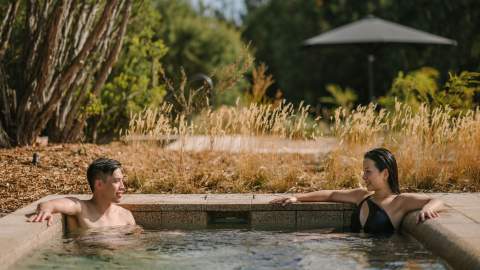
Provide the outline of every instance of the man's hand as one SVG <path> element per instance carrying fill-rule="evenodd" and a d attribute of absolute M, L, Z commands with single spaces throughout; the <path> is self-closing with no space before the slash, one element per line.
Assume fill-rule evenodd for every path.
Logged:
<path fill-rule="evenodd" d="M 41 203 L 38 205 L 35 213 L 29 217 L 27 221 L 30 222 L 42 222 L 46 220 L 47 222 L 47 226 L 50 226 L 52 221 L 52 211 L 48 209 Z"/>
<path fill-rule="evenodd" d="M 418 213 L 416 221 L 418 223 L 416 224 L 423 222 L 428 219 L 431 219 L 439 217 L 439 216 L 438 212 L 433 210 L 427 209 L 423 209 Z"/>
<path fill-rule="evenodd" d="M 299 200 L 295 197 L 287 197 L 289 198 L 282 197 L 284 198 L 279 198 L 271 200 L 270 203 L 273 204 L 281 204 L 282 206 L 286 206 L 285 205 L 297 202 Z"/>

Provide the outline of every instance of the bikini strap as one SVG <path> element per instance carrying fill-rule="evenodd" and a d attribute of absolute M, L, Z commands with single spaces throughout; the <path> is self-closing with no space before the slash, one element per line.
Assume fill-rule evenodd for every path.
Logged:
<path fill-rule="evenodd" d="M 373 195 L 370 195 L 366 197 L 358 204 L 359 209 L 360 207 L 361 209 L 362 204 L 372 196 Z"/>

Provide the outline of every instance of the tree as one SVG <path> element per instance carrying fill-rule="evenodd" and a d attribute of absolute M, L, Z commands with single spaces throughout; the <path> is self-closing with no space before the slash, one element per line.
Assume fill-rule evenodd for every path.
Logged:
<path fill-rule="evenodd" d="M 106 142 L 118 136 L 121 130 L 127 128 L 130 115 L 141 112 L 147 107 L 158 107 L 162 102 L 166 91 L 160 76 L 161 63 L 168 50 L 158 32 L 162 22 L 160 14 L 152 5 L 152 1 L 143 1 L 141 7 L 134 9 L 127 31 L 121 55 L 110 76 L 101 92 L 100 98 L 88 108 L 90 116 L 86 130 L 87 138 L 95 142 Z"/>
<path fill-rule="evenodd" d="M 119 58 L 102 90 L 99 98 L 93 99 L 89 106 L 85 107 L 85 111 L 88 116 L 85 132 L 86 140 L 103 143 L 119 137 L 120 131 L 127 128 L 130 115 L 140 112 L 149 107 L 157 107 L 166 102 L 178 105 L 174 97 L 181 92 L 182 68 L 185 72 L 187 83 L 183 88 L 189 93 L 189 88 L 196 88 L 202 81 L 195 81 L 194 74 L 202 73 L 213 77 L 215 89 L 207 94 L 211 98 L 211 92 L 218 92 L 214 96 L 217 100 L 216 104 L 223 103 L 228 98 L 233 104 L 239 94 L 240 84 L 246 84 L 246 80 L 232 80 L 241 82 L 233 86 L 233 91 L 224 92 L 226 83 L 221 83 L 229 80 L 238 71 L 221 68 L 236 62 L 241 55 L 248 54 L 246 58 L 251 57 L 251 53 L 246 50 L 239 31 L 230 25 L 216 18 L 209 17 L 196 10 L 186 1 L 144 0 L 140 8 L 134 8 L 128 25 L 123 48 Z M 161 70 L 165 70 L 166 77 L 170 78 L 173 84 L 173 90 L 165 85 Z M 182 106 L 175 106 L 174 112 L 185 108 Z M 228 93 L 232 95 L 226 98 L 223 94 Z M 206 92 L 196 98 L 204 97 Z M 210 104 L 215 103 L 210 99 Z"/>
<path fill-rule="evenodd" d="M 359 101 L 366 102 L 367 71 L 366 54 L 357 47 L 321 47 L 309 49 L 301 49 L 301 43 L 306 39 L 332 29 L 363 18 L 369 14 L 415 28 L 457 40 L 459 45 L 455 47 L 415 45 L 388 46 L 378 51 L 374 65 L 375 73 L 375 86 L 376 96 L 381 96 L 389 90 L 391 82 L 400 70 L 406 72 L 425 66 L 432 66 L 440 71 L 440 81 L 448 80 L 449 71 L 457 73 L 463 70 L 480 71 L 480 35 L 476 28 L 480 23 L 480 2 L 475 0 L 450 1 L 446 0 L 430 1 L 426 0 L 410 1 L 377 0 L 359 1 L 352 0 L 334 1 L 300 0 L 281 1 L 263 0 L 245 0 L 248 12 L 245 18 L 243 36 L 245 40 L 251 41 L 256 53 L 254 57 L 268 65 L 276 82 L 275 88 L 281 88 L 287 99 L 296 102 L 304 100 L 308 103 L 319 103 L 319 97 L 326 95 L 326 85 L 333 84 L 358 90 Z"/>
<path fill-rule="evenodd" d="M 132 1 L 107 0 L 103 1 L 46 0 L 40 1 L 28 1 L 12 0 L 0 3 L 0 8 L 6 11 L 0 27 L 0 107 L 2 114 L 0 121 L 0 146 L 21 145 L 33 144 L 50 120 L 49 134 L 54 140 L 65 141 L 77 140 L 84 125 L 86 116 L 81 109 L 90 102 L 91 97 L 98 96 L 119 54 L 131 10 Z"/>
<path fill-rule="evenodd" d="M 162 38 L 169 49 L 169 51 L 162 60 L 162 64 L 168 77 L 172 78 L 176 81 L 180 81 L 180 68 L 183 68 L 188 78 L 197 73 L 201 73 L 212 76 L 218 68 L 231 64 L 238 60 L 238 57 L 245 53 L 244 49 L 246 46 L 241 37 L 241 32 L 229 24 L 217 18 L 205 16 L 195 11 L 185 0 L 174 1 L 160 0 L 156 2 L 156 7 L 161 15 L 161 20 L 158 27 L 158 33 Z M 241 93 L 239 89 L 246 86 L 246 80 L 238 80 L 238 84 L 233 86 L 228 92 L 223 91 L 227 89 L 218 89 L 214 94 L 217 104 L 222 103 L 234 103 L 237 97 Z M 225 80 L 230 74 L 224 74 L 216 73 L 213 79 L 216 82 Z M 226 98 L 231 92 L 236 94 Z M 247 58 L 251 56 L 251 52 L 247 51 L 248 55 Z"/>

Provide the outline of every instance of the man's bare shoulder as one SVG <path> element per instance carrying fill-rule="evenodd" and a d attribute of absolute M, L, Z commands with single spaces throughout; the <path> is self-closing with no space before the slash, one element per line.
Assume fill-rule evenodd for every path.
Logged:
<path fill-rule="evenodd" d="M 117 205 L 115 205 L 120 216 L 124 219 L 129 221 L 129 223 L 135 224 L 134 218 L 132 212 L 129 210 L 121 206 Z"/>
<path fill-rule="evenodd" d="M 93 207 L 94 207 L 94 203 L 90 200 L 79 199 L 74 197 L 69 197 L 67 198 L 71 199 L 77 204 L 81 207 L 81 212 L 84 212 Z"/>
<path fill-rule="evenodd" d="M 86 200 L 80 199 L 76 197 L 72 197 L 68 196 L 69 197 L 65 197 L 63 198 L 71 201 L 76 204 L 79 204 L 83 206 L 84 205 L 91 200 Z"/>
<path fill-rule="evenodd" d="M 131 211 L 119 205 L 115 205 L 116 210 L 120 213 L 123 214 L 131 214 Z"/>

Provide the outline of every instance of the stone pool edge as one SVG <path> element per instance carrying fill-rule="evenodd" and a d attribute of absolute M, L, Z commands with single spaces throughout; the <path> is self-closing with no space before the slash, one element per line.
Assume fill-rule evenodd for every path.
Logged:
<path fill-rule="evenodd" d="M 452 231 L 451 225 L 459 225 L 463 223 L 456 223 L 456 219 L 462 214 L 449 206 L 444 212 L 441 212 L 442 217 L 437 220 L 428 220 L 424 223 L 420 225 L 416 224 L 416 215 L 418 211 L 410 213 L 404 218 L 402 225 L 402 232 L 412 236 L 429 250 L 444 260 L 455 269 L 480 269 L 480 250 L 468 240 L 460 236 L 458 232 Z"/>
<path fill-rule="evenodd" d="M 0 219 L 0 269 L 8 269 L 24 256 L 33 250 L 37 248 L 50 239 L 63 233 L 63 218 L 59 215 L 54 215 L 51 226 L 49 226 L 45 223 L 32 223 L 26 222 L 26 215 L 31 213 L 35 210 L 37 203 L 49 198 L 49 195 L 39 200 L 1 218 Z"/>
<path fill-rule="evenodd" d="M 343 219 L 343 225 L 352 206 L 347 204 L 327 203 L 306 203 L 290 205 L 284 208 L 276 205 L 269 205 L 268 201 L 277 196 L 270 194 L 209 194 L 205 198 L 205 194 L 187 195 L 180 194 L 166 195 L 146 195 L 134 194 L 125 196 L 121 205 L 134 211 L 138 214 L 152 211 L 152 203 L 164 210 L 172 212 L 194 210 L 190 212 L 215 211 L 232 211 L 245 210 L 256 211 L 260 213 L 269 213 L 274 212 L 278 214 L 274 219 L 280 220 L 284 219 L 292 221 L 287 212 L 295 211 L 294 220 L 298 221 L 298 212 L 305 213 L 308 219 L 315 210 L 319 213 L 326 209 L 332 212 L 337 211 L 342 211 Z M 451 266 L 457 269 L 473 269 L 480 266 L 480 250 L 464 237 L 459 236 L 459 232 L 453 229 L 469 221 L 463 214 L 449 206 L 439 219 L 431 220 L 419 225 L 415 224 L 415 213 L 411 213 L 405 217 L 401 231 L 412 236 L 430 250 L 442 258 Z M 37 204 L 42 201 L 61 197 L 72 196 L 86 200 L 91 195 L 49 195 L 0 219 L 0 269 L 7 269 L 22 257 L 53 237 L 61 235 L 63 231 L 62 217 L 55 214 L 52 226 L 47 227 L 46 223 L 27 223 L 25 215 L 34 211 Z M 272 217 L 265 216 L 268 220 Z"/>

